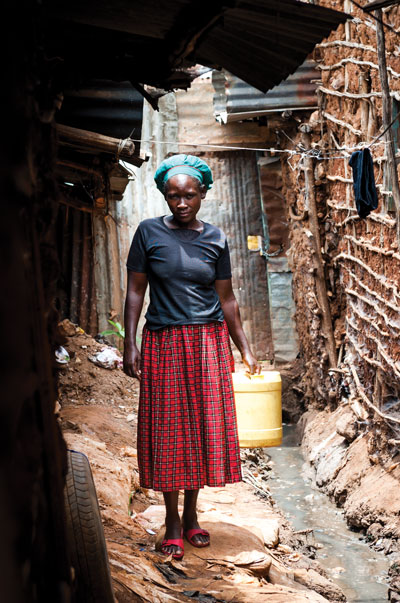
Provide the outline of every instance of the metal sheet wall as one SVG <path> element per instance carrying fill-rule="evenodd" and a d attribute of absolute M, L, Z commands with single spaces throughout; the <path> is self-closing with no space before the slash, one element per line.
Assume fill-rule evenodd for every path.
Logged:
<path fill-rule="evenodd" d="M 271 146 L 273 140 L 267 127 L 254 122 L 243 123 L 239 122 L 228 123 L 222 127 L 216 123 L 213 111 L 213 100 L 215 91 L 211 80 L 212 74 L 210 73 L 196 79 L 188 91 L 176 91 L 178 118 L 178 130 L 179 142 L 188 145 L 195 143 L 193 149 L 186 145 L 180 152 L 197 152 L 197 144 L 220 144 L 232 146 L 245 146 L 263 148 Z"/>
<path fill-rule="evenodd" d="M 298 340 L 294 318 L 295 308 L 292 291 L 292 274 L 289 268 L 286 253 L 290 244 L 288 236 L 289 232 L 288 223 L 286 215 L 287 211 L 286 200 L 282 191 L 282 171 L 280 157 L 259 157 L 259 168 L 260 187 L 262 196 L 263 208 L 268 228 L 269 244 L 269 253 L 277 253 L 281 249 L 277 256 L 269 258 L 268 265 L 270 313 L 275 362 L 289 362 L 295 359 L 298 353 Z"/>
<path fill-rule="evenodd" d="M 268 288 L 265 259 L 255 252 L 250 252 L 247 248 L 247 234 L 262 235 L 259 190 L 256 157 L 254 152 L 246 151 L 234 151 L 230 152 L 207 154 L 204 158 L 209 164 L 213 172 L 215 186 L 208 192 L 198 217 L 218 226 L 224 230 L 228 238 L 231 255 L 234 291 L 239 303 L 244 330 L 257 357 L 261 359 L 273 359 L 273 351 L 268 302 Z"/>

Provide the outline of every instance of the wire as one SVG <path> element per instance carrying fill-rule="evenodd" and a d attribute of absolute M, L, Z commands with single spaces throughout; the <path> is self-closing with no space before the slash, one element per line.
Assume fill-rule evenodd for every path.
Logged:
<path fill-rule="evenodd" d="M 307 150 L 300 145 L 293 149 L 264 148 L 252 147 L 246 147 L 199 143 L 188 143 L 175 141 L 157 140 L 150 140 L 130 139 L 136 142 L 154 144 L 168 144 L 182 146 L 195 147 L 198 149 L 206 149 L 210 148 L 220 150 L 242 150 L 259 152 L 280 153 L 288 154 L 291 157 L 295 156 L 304 157 L 313 157 L 318 160 L 345 159 L 349 157 L 349 152 L 363 149 L 367 146 L 364 142 L 352 147 L 342 146 L 338 148 L 318 149 L 315 148 Z M 387 144 L 389 142 L 375 139 L 368 147 Z M 345 154 L 339 155 L 337 151 L 344 151 Z M 386 132 L 382 132 L 378 138 L 380 138 Z M 335 153 L 335 155 L 330 155 L 330 153 Z"/>

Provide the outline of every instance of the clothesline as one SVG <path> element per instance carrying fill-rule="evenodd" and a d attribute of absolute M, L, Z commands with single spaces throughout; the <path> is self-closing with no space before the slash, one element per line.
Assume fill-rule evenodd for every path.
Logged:
<path fill-rule="evenodd" d="M 306 157 L 313 157 L 318 160 L 348 159 L 352 151 L 360 150 L 366 147 L 370 148 L 373 146 L 384 145 L 388 144 L 388 141 L 378 140 L 374 141 L 370 144 L 362 143 L 352 147 L 348 146 L 341 146 L 337 148 L 319 149 L 315 149 L 306 150 L 299 147 L 292 149 L 288 149 L 252 147 L 234 146 L 214 144 L 200 143 L 193 142 L 189 143 L 173 141 L 147 139 L 149 140 L 139 139 L 130 139 L 134 142 L 152 144 L 166 144 L 178 146 L 194 147 L 198 148 L 222 150 L 244 150 L 258 152 L 281 153 L 287 154 L 291 157 L 295 156 Z M 330 153 L 338 153 L 338 151 L 345 151 L 340 155 L 330 155 Z"/>

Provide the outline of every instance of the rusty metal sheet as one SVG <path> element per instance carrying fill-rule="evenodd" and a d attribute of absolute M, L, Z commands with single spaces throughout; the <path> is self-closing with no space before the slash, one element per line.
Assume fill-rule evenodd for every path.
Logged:
<path fill-rule="evenodd" d="M 214 90 L 211 79 L 211 72 L 196 79 L 189 90 L 176 92 L 178 119 L 178 129 L 179 142 L 187 144 L 213 144 L 237 146 L 256 146 L 260 148 L 268 148 L 270 133 L 267 127 L 256 123 L 250 123 L 232 122 L 221 128 L 216 122 L 213 112 L 213 102 Z M 182 148 L 182 152 L 196 152 L 198 147 L 194 146 L 192 150 L 188 147 Z"/>
<path fill-rule="evenodd" d="M 265 259 L 258 254 L 247 249 L 247 234 L 262 234 L 259 190 L 256 158 L 255 153 L 248 151 L 235 151 L 220 153 L 209 153 L 203 157 L 213 170 L 214 184 L 203 203 L 199 214 L 200 218 L 222 228 L 227 236 L 231 254 L 233 288 L 239 304 L 244 330 L 255 353 L 262 359 L 273 359 L 273 353 L 269 309 L 267 273 Z"/>
<path fill-rule="evenodd" d="M 215 89 L 214 102 L 214 115 L 218 122 L 223 123 L 259 117 L 274 112 L 288 110 L 300 110 L 317 108 L 316 85 L 314 81 L 320 79 L 320 74 L 316 69 L 315 61 L 307 60 L 297 69 L 295 73 L 265 94 L 254 88 L 230 73 L 214 71 L 212 77 L 213 85 Z"/>

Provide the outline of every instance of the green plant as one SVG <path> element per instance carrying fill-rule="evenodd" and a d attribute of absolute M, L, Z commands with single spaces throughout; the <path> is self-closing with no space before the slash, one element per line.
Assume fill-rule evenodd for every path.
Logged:
<path fill-rule="evenodd" d="M 123 339 L 125 338 L 125 330 L 122 326 L 120 322 L 115 322 L 109 319 L 108 318 L 108 322 L 114 327 L 114 330 L 106 330 L 100 333 L 101 336 L 106 336 L 115 335 Z"/>

